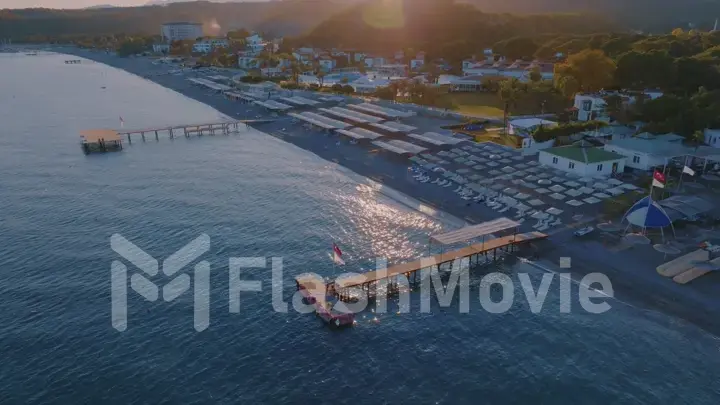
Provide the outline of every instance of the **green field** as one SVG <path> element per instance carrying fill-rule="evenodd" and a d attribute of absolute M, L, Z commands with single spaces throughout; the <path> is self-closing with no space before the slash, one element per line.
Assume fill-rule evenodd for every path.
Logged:
<path fill-rule="evenodd" d="M 463 114 L 480 116 L 497 117 L 503 117 L 503 103 L 497 94 L 482 92 L 464 93 L 455 92 L 440 95 L 437 105 L 448 108 Z M 510 115 L 526 115 L 539 114 L 543 111 L 542 104 L 544 95 L 528 93 L 519 99 L 516 106 L 510 108 Z M 569 106 L 569 102 L 555 97 L 551 97 L 545 101 L 544 113 L 558 112 Z"/>

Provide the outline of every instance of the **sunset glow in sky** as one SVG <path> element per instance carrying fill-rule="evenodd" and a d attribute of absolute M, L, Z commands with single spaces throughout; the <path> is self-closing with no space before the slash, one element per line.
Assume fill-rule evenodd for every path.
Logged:
<path fill-rule="evenodd" d="M 100 4 L 108 4 L 118 6 L 136 6 L 145 4 L 150 0 L 64 0 L 0 0 L 0 9 L 5 8 L 31 8 L 35 7 L 54 8 L 84 8 Z"/>

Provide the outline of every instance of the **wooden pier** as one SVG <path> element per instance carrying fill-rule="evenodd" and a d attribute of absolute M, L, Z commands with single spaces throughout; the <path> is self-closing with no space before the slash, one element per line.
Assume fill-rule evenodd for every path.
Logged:
<path fill-rule="evenodd" d="M 217 135 L 215 134 L 227 135 L 234 132 L 238 132 L 240 128 L 246 128 L 253 123 L 264 123 L 273 122 L 273 119 L 258 119 L 254 120 L 242 120 L 215 122 L 210 123 L 168 126 L 128 130 L 123 129 L 115 131 L 121 136 L 127 137 L 128 143 L 132 145 L 132 136 L 140 136 L 143 142 L 147 140 L 147 136 L 154 137 L 157 142 L 161 134 L 168 136 L 172 139 L 179 136 L 183 136 L 187 138 L 194 135 L 200 136 L 207 135 Z"/>
<path fill-rule="evenodd" d="M 161 135 L 166 136 L 172 139 L 179 136 L 189 137 L 195 135 L 199 136 L 220 134 L 225 135 L 232 133 L 238 132 L 240 128 L 248 129 L 249 124 L 256 123 L 266 123 L 276 121 L 273 119 L 257 119 L 253 120 L 242 120 L 215 122 L 210 123 L 167 126 L 128 130 L 126 129 L 115 130 L 109 129 L 96 129 L 81 131 L 81 138 L 83 141 L 83 150 L 87 153 L 94 151 L 122 150 L 122 137 L 127 137 L 128 144 L 132 144 L 133 137 L 140 136 L 144 143 L 148 137 L 154 137 L 156 141 L 159 141 Z M 113 142 L 108 143 L 109 139 Z"/>
<path fill-rule="evenodd" d="M 539 232 L 531 232 L 500 237 L 480 243 L 475 244 L 452 251 L 425 257 L 409 262 L 391 266 L 386 269 L 372 271 L 349 278 L 327 282 L 319 283 L 316 277 L 304 275 L 295 278 L 298 290 L 306 289 L 312 292 L 314 297 L 330 295 L 335 296 L 344 301 L 351 301 L 353 296 L 350 290 L 359 288 L 364 293 L 370 295 L 370 291 L 381 281 L 390 279 L 399 276 L 404 276 L 410 284 L 420 282 L 419 271 L 426 268 L 435 268 L 439 270 L 441 266 L 459 259 L 468 258 L 471 264 L 480 262 L 481 257 L 484 262 L 498 260 L 498 253 L 512 253 L 518 245 L 524 244 L 545 239 L 549 235 Z"/>

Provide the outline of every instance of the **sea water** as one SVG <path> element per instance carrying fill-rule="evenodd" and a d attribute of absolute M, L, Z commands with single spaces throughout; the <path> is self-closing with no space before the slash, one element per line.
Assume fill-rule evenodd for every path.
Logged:
<path fill-rule="evenodd" d="M 270 268 L 244 269 L 243 277 L 264 283 L 264 291 L 241 293 L 240 313 L 229 313 L 228 264 L 231 257 L 282 257 L 286 302 L 294 292 L 293 275 L 311 271 L 325 276 L 371 268 L 374 257 L 386 257 L 392 263 L 420 256 L 427 251 L 428 236 L 451 227 L 377 192 L 335 165 L 254 129 L 229 136 L 133 141 L 123 152 L 84 156 L 79 146 L 78 130 L 120 126 L 138 128 L 224 119 L 217 111 L 143 79 L 100 64 L 65 65 L 63 55 L 0 55 L 0 398 L 2 403 L 173 404 L 243 403 L 464 404 L 544 403 L 573 404 L 643 403 L 652 404 L 718 404 L 719 341 L 685 322 L 611 301 L 612 310 L 600 315 L 587 314 L 576 304 L 570 314 L 560 313 L 558 284 L 552 286 L 542 312 L 534 315 L 520 298 L 507 314 L 488 314 L 476 302 L 481 277 L 498 270 L 509 275 L 528 271 L 537 288 L 543 272 L 526 264 L 474 271 L 471 278 L 471 313 L 459 314 L 457 302 L 442 308 L 435 301 L 429 314 L 419 312 L 420 292 L 412 295 L 410 312 L 378 314 L 369 309 L 358 315 L 355 328 L 333 331 L 312 315 L 273 312 Z M 110 247 L 110 236 L 118 233 L 156 258 L 165 258 L 201 234 L 208 234 L 212 245 L 203 257 L 211 266 L 210 325 L 200 333 L 193 328 L 192 294 L 186 293 L 171 302 L 148 302 L 131 290 L 128 294 L 128 328 L 122 333 L 111 327 L 110 263 L 122 259 Z M 346 268 L 335 267 L 328 258 L 333 241 L 343 249 Z M 151 279 L 162 286 L 171 279 L 161 274 Z M 518 283 L 516 297 L 524 295 Z"/>

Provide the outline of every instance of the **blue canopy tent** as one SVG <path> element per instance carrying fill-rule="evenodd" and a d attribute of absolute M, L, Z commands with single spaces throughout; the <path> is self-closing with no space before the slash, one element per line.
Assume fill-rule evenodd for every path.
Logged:
<path fill-rule="evenodd" d="M 662 233 L 662 228 L 670 226 L 674 233 L 674 228 L 672 228 L 672 221 L 670 217 L 663 207 L 653 200 L 650 196 L 646 196 L 634 204 L 624 215 L 623 221 L 627 220 L 629 226 L 636 226 L 641 228 L 643 234 L 649 228 L 659 228 Z"/>

